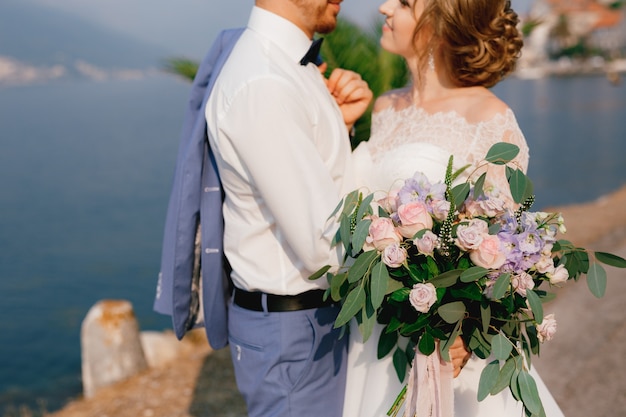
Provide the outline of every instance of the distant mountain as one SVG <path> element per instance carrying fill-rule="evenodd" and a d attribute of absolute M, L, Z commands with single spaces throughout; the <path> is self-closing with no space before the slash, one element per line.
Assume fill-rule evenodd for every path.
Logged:
<path fill-rule="evenodd" d="M 74 68 L 77 62 L 87 63 L 94 67 L 108 69 L 116 68 L 141 69 L 160 67 L 162 60 L 172 55 L 166 49 L 147 44 L 84 21 L 59 11 L 30 3 L 20 3 L 20 0 L 1 0 L 0 5 L 0 56 L 10 57 L 23 63 L 39 67 L 59 66 Z"/>

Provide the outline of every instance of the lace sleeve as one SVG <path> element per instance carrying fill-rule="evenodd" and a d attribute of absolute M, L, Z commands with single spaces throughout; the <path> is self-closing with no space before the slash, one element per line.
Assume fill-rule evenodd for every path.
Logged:
<path fill-rule="evenodd" d="M 515 159 L 510 164 L 520 169 L 526 174 L 529 162 L 529 150 L 525 138 L 518 125 L 512 110 L 508 109 L 503 115 L 496 115 L 497 123 L 491 123 L 483 125 L 477 132 L 477 143 L 475 149 L 480 152 L 479 156 L 475 154 L 478 158 L 483 158 L 491 146 L 499 142 L 506 142 L 516 145 L 519 149 L 519 153 Z M 512 201 L 508 183 L 506 177 L 505 167 L 489 164 L 482 168 L 477 170 L 474 178 L 476 178 L 484 172 L 487 171 L 487 184 L 494 186 L 500 190 L 509 201 Z"/>

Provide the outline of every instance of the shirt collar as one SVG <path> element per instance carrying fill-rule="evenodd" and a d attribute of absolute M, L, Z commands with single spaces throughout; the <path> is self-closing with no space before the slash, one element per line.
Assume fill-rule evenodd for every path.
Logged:
<path fill-rule="evenodd" d="M 294 24 L 288 20 L 264 9 L 254 6 L 251 13 L 248 24 L 249 29 L 265 37 L 281 49 L 295 62 L 299 62 L 306 53 L 311 45 L 311 41 L 303 31 Z"/>

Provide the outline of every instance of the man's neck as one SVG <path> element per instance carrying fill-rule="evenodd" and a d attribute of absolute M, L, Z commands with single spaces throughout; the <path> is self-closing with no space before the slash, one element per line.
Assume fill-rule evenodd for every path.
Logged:
<path fill-rule="evenodd" d="M 282 17 L 290 21 L 303 31 L 312 40 L 315 33 L 313 28 L 306 24 L 307 22 L 307 18 L 303 13 L 303 12 L 293 1 L 287 0 L 256 0 L 255 3 L 256 6 Z"/>

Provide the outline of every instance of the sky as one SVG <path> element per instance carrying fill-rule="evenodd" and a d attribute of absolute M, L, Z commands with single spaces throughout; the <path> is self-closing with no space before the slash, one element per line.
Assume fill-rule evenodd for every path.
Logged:
<path fill-rule="evenodd" d="M 255 2 L 251 0 L 76 0 L 22 0 L 26 2 L 43 5 L 70 13 L 89 21 L 131 36 L 137 39 L 159 45 L 182 56 L 199 59 L 203 56 L 217 33 L 222 29 L 246 25 L 250 9 Z M 342 6 L 341 16 L 366 27 L 370 25 L 378 15 L 377 9 L 383 0 L 345 0 Z M 528 8 L 532 0 L 513 0 L 513 6 L 520 13 L 524 13 Z"/>

